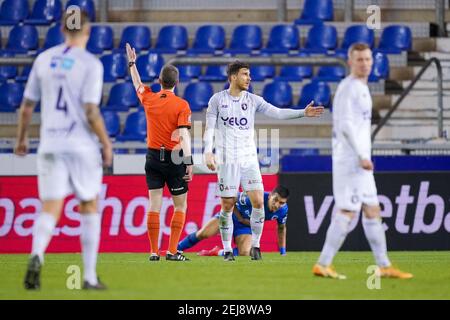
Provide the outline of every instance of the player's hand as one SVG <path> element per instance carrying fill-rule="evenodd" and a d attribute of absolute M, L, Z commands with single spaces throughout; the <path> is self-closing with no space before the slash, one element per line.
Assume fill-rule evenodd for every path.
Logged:
<path fill-rule="evenodd" d="M 126 50 L 127 54 L 128 62 L 135 62 L 136 60 L 136 55 L 135 48 L 131 48 L 130 44 L 128 43 L 126 43 Z"/>
<path fill-rule="evenodd" d="M 102 151 L 103 159 L 103 165 L 106 167 L 111 167 L 113 158 L 113 153 L 112 146 L 109 142 L 109 144 L 103 145 Z"/>
<path fill-rule="evenodd" d="M 373 171 L 374 167 L 372 161 L 367 159 L 361 159 L 360 161 L 360 165 L 364 170 Z"/>
<path fill-rule="evenodd" d="M 17 141 L 14 149 L 14 153 L 19 156 L 25 156 L 28 152 L 28 142 L 25 140 L 21 141 Z"/>
<path fill-rule="evenodd" d="M 216 170 L 216 165 L 215 158 L 213 153 L 206 153 L 205 155 L 205 159 L 207 167 L 211 170 L 214 171 Z"/>
<path fill-rule="evenodd" d="M 187 165 L 186 169 L 186 173 L 184 177 L 183 178 L 184 180 L 188 182 L 192 181 L 193 173 L 193 165 Z"/>
<path fill-rule="evenodd" d="M 314 101 L 311 101 L 304 110 L 305 116 L 308 117 L 317 117 L 321 116 L 324 112 L 324 108 L 325 107 L 321 106 L 314 107 Z"/>

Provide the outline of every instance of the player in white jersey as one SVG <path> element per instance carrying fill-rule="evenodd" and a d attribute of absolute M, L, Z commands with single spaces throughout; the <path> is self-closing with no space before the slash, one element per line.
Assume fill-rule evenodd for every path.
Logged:
<path fill-rule="evenodd" d="M 233 232 L 232 212 L 240 184 L 249 197 L 252 205 L 250 221 L 252 233 L 252 247 L 250 253 L 252 260 L 261 260 L 260 243 L 264 222 L 264 191 L 257 155 L 257 150 L 254 141 L 254 121 L 256 112 L 260 112 L 270 117 L 280 119 L 291 119 L 303 117 L 316 117 L 321 115 L 325 109 L 321 106 L 315 108 L 312 101 L 304 110 L 282 109 L 278 108 L 267 102 L 261 97 L 247 91 L 249 87 L 251 78 L 248 64 L 238 61 L 229 64 L 227 72 L 230 85 L 229 89 L 214 94 L 210 99 L 206 115 L 205 146 L 205 158 L 207 166 L 211 171 L 217 168 L 218 178 L 218 192 L 221 197 L 221 210 L 219 220 L 220 230 L 224 251 L 224 261 L 233 261 L 234 257 L 232 252 L 231 243 Z M 216 155 L 213 154 L 213 141 L 215 137 L 215 143 Z"/>
<path fill-rule="evenodd" d="M 22 156 L 26 155 L 28 147 L 27 136 L 32 113 L 37 102 L 41 100 L 41 117 L 40 140 L 37 157 L 39 196 L 42 202 L 42 212 L 35 221 L 33 231 L 32 251 L 24 283 L 26 289 L 40 289 L 40 270 L 44 260 L 44 254 L 52 235 L 53 230 L 60 217 L 64 199 L 68 195 L 74 192 L 80 202 L 79 209 L 81 216 L 81 240 L 84 268 L 84 289 L 103 289 L 107 288 L 98 279 L 96 272 L 96 263 L 100 237 L 101 217 L 97 209 L 97 196 L 100 192 L 102 177 L 102 158 L 99 148 L 99 141 L 102 145 L 104 165 L 110 166 L 112 161 L 112 146 L 107 134 L 98 106 L 101 100 L 103 83 L 103 67 L 100 61 L 85 49 L 90 33 L 89 17 L 84 13 L 80 13 L 80 25 L 77 29 L 70 25 L 72 17 L 68 14 L 64 16 L 62 27 L 65 37 L 65 43 L 45 51 L 36 58 L 29 76 L 19 114 L 18 134 L 15 154 Z"/>
<path fill-rule="evenodd" d="M 400 271 L 392 266 L 387 255 L 386 239 L 381 219 L 376 187 L 373 172 L 374 167 L 371 158 L 371 128 L 372 100 L 367 83 L 373 62 L 371 49 L 365 44 L 358 43 L 350 47 L 348 55 L 348 61 L 350 68 L 350 74 L 338 86 L 333 103 L 333 128 L 332 149 L 333 171 L 333 190 L 334 198 L 338 211 L 333 218 L 327 232 L 325 243 L 318 261 L 313 268 L 313 275 L 338 279 L 345 279 L 344 275 L 338 274 L 331 266 L 332 260 L 347 236 L 351 221 L 362 208 L 364 213 L 362 220 L 364 231 L 373 253 L 378 267 L 378 274 L 383 277 L 402 278 L 402 279 L 411 278 L 412 274 Z"/>

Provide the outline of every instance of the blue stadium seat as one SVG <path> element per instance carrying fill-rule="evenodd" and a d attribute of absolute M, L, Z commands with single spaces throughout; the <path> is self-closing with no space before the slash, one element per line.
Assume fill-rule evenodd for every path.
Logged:
<path fill-rule="evenodd" d="M 105 55 L 100 58 L 100 59 L 103 64 L 104 68 L 104 82 L 114 82 L 118 79 L 126 78 L 127 72 L 127 59 L 124 54 L 116 53 Z"/>
<path fill-rule="evenodd" d="M 139 101 L 133 84 L 129 82 L 125 82 L 123 83 L 118 83 L 113 86 L 110 91 L 108 101 L 105 107 L 107 110 L 120 111 L 127 111 L 131 108 L 137 107 L 139 105 Z"/>
<path fill-rule="evenodd" d="M 229 49 L 226 49 L 225 52 L 232 53 L 251 53 L 252 50 L 259 50 L 262 46 L 262 31 L 260 26 L 256 25 L 240 25 L 235 28 L 233 32 Z"/>
<path fill-rule="evenodd" d="M 202 69 L 200 65 L 179 65 L 177 67 L 179 71 L 179 80 L 182 82 L 189 82 L 191 79 L 200 77 L 202 70 Z"/>
<path fill-rule="evenodd" d="M 139 110 L 128 115 L 125 124 L 124 128 L 123 133 L 116 137 L 116 141 L 145 141 L 147 128 L 146 127 L 146 121 L 145 112 Z"/>
<path fill-rule="evenodd" d="M 31 69 L 31 65 L 24 66 L 21 72 L 20 76 L 16 76 L 16 80 L 15 81 L 19 83 L 26 83 L 28 79 Z"/>
<path fill-rule="evenodd" d="M 12 79 L 16 77 L 18 72 L 17 66 L 9 65 L 7 66 L 0 66 L 0 82 L 5 82 L 9 79 Z M 2 52 L 4 53 L 0 53 L 0 57 L 14 57 L 14 54 L 6 52 Z"/>
<path fill-rule="evenodd" d="M 295 20 L 295 24 L 319 24 L 323 21 L 333 21 L 334 18 L 333 13 L 334 13 L 333 6 L 333 0 L 305 0 L 302 12 L 299 18 Z"/>
<path fill-rule="evenodd" d="M 0 86 L 0 112 L 15 112 L 18 107 L 19 107 L 22 100 L 23 93 L 24 89 L 23 85 L 18 83 L 5 83 Z"/>
<path fill-rule="evenodd" d="M 385 54 L 381 52 L 374 51 L 373 54 L 373 64 L 370 76 L 369 77 L 369 81 L 371 82 L 375 82 L 379 80 L 380 79 L 388 79 L 389 77 L 389 61 L 386 54 Z"/>
<path fill-rule="evenodd" d="M 341 48 L 347 50 L 352 44 L 357 43 L 365 43 L 371 47 L 369 48 L 373 48 L 374 42 L 374 30 L 370 29 L 365 25 L 354 25 L 347 28 L 345 32 L 344 37 Z"/>
<path fill-rule="evenodd" d="M 207 108 L 209 100 L 214 93 L 212 85 L 208 82 L 195 82 L 187 85 L 185 89 L 183 98 L 189 102 L 190 107 L 193 112 L 200 111 L 204 108 Z"/>
<path fill-rule="evenodd" d="M 211 65 L 207 67 L 207 68 L 204 75 L 202 75 L 198 78 L 202 81 L 223 81 L 227 80 L 227 66 L 225 65 Z"/>
<path fill-rule="evenodd" d="M 276 80 L 283 81 L 301 81 L 305 78 L 311 78 L 313 73 L 313 69 L 312 66 L 304 65 L 293 66 L 287 65 L 288 66 L 283 66 L 280 71 L 280 73 L 278 77 L 276 77 Z"/>
<path fill-rule="evenodd" d="M 150 29 L 146 26 L 138 25 L 131 25 L 124 28 L 122 32 L 121 39 L 118 50 L 123 51 L 125 50 L 126 43 L 130 43 L 131 46 L 138 52 L 149 49 L 151 45 L 151 33 Z"/>
<path fill-rule="evenodd" d="M 265 53 L 287 53 L 291 50 L 297 50 L 299 47 L 299 42 L 300 36 L 297 27 L 294 25 L 275 25 L 270 32 L 269 39 L 266 48 L 260 50 Z"/>
<path fill-rule="evenodd" d="M 264 87 L 262 95 L 265 100 L 270 103 L 280 108 L 287 108 L 291 106 L 293 97 L 292 93 L 292 89 L 288 82 L 281 81 L 275 81 L 268 84 Z"/>
<path fill-rule="evenodd" d="M 161 28 L 159 32 L 157 42 L 154 48 L 150 51 L 155 52 L 169 54 L 173 54 L 180 50 L 186 50 L 188 46 L 188 33 L 186 27 L 179 25 L 169 25 Z"/>
<path fill-rule="evenodd" d="M 118 135 L 120 131 L 120 120 L 118 115 L 117 112 L 109 110 L 102 109 L 101 112 L 105 125 L 106 130 L 108 134 L 110 137 L 114 137 Z"/>
<path fill-rule="evenodd" d="M 309 29 L 305 46 L 301 51 L 307 53 L 327 53 L 327 50 L 334 50 L 337 45 L 337 32 L 335 27 L 330 25 L 315 25 Z"/>
<path fill-rule="evenodd" d="M 30 51 L 38 49 L 39 40 L 38 37 L 38 32 L 35 26 L 28 25 L 21 26 L 16 26 L 10 31 L 9 36 L 8 42 L 6 46 L 6 51 L 14 53 L 26 53 Z"/>
<path fill-rule="evenodd" d="M 157 93 L 157 92 L 161 91 L 161 85 L 158 83 L 152 83 L 150 87 L 152 91 L 153 92 Z M 178 87 L 176 86 L 174 90 L 174 94 L 177 95 L 178 95 Z"/>
<path fill-rule="evenodd" d="M 141 55 L 137 58 L 136 65 L 140 73 L 141 80 L 143 81 L 150 82 L 158 78 L 162 67 L 164 66 L 164 59 L 161 54 L 155 53 L 150 53 L 143 55 Z"/>
<path fill-rule="evenodd" d="M 331 107 L 330 106 L 331 96 L 331 92 L 330 88 L 327 83 L 323 82 L 313 81 L 311 83 L 307 84 L 302 88 L 297 108 L 302 109 L 306 107 L 313 99 L 315 105 L 321 105 L 327 108 Z"/>
<path fill-rule="evenodd" d="M 273 78 L 275 75 L 275 66 L 273 65 L 252 65 L 250 69 L 250 74 L 252 81 L 263 81 L 268 78 Z"/>
<path fill-rule="evenodd" d="M 104 50 L 109 50 L 113 49 L 114 43 L 113 29 L 109 26 L 105 25 L 97 25 L 91 27 L 91 32 L 89 40 L 87 44 L 87 48 L 91 53 L 98 54 L 102 54 Z"/>
<path fill-rule="evenodd" d="M 204 53 L 211 54 L 218 50 L 224 49 L 225 45 L 225 31 L 223 27 L 219 25 L 206 25 L 199 27 L 196 33 L 194 41 L 192 48 L 188 50 L 188 52 L 197 53 Z"/>
<path fill-rule="evenodd" d="M 62 24 L 58 23 L 48 29 L 44 43 L 43 48 L 43 49 L 47 49 L 54 46 L 58 45 L 64 42 L 64 35 L 61 29 L 61 25 Z"/>
<path fill-rule="evenodd" d="M 387 53 L 401 53 L 401 51 L 407 51 L 411 50 L 412 46 L 412 37 L 410 28 L 408 26 L 398 25 L 392 25 L 385 28 L 382 33 L 378 50 Z"/>
<path fill-rule="evenodd" d="M 323 66 L 319 68 L 317 75 L 314 79 L 315 81 L 336 82 L 342 80 L 345 76 L 345 69 L 343 66 L 339 65 L 333 66 L 335 65 L 331 66 Z"/>
<path fill-rule="evenodd" d="M 78 6 L 82 9 L 80 10 L 87 12 L 91 22 L 95 22 L 96 18 L 96 11 L 95 4 L 93 0 L 69 0 L 66 5 L 66 10 L 69 6 L 73 5 Z"/>
<path fill-rule="evenodd" d="M 29 8 L 28 5 L 28 0 L 4 0 L 1 5 L 0 10 L 0 25 L 16 25 L 20 22 L 24 20 L 28 15 Z"/>
<path fill-rule="evenodd" d="M 62 5 L 60 0 L 51 0 L 53 1 L 45 0 L 37 0 L 34 4 L 31 14 L 29 18 L 25 20 L 25 24 L 42 25 L 50 25 L 51 23 L 60 21 L 62 16 Z"/>

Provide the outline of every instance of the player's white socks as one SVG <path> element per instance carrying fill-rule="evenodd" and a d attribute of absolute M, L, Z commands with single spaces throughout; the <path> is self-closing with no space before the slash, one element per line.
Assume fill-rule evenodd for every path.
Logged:
<path fill-rule="evenodd" d="M 376 261 L 377 265 L 381 267 L 387 267 L 391 265 L 387 255 L 387 250 L 385 232 L 382 225 L 381 219 L 379 218 L 370 219 L 363 216 L 362 221 L 364 231 Z"/>
<path fill-rule="evenodd" d="M 253 207 L 252 210 L 250 218 L 250 222 L 252 234 L 252 247 L 255 247 L 260 248 L 260 240 L 262 235 L 264 224 L 265 216 L 264 207 L 258 209 Z"/>
<path fill-rule="evenodd" d="M 335 214 L 327 231 L 325 243 L 318 261 L 319 264 L 323 266 L 328 266 L 331 264 L 334 257 L 339 250 L 343 243 L 348 233 L 349 228 L 351 220 L 352 219 L 348 216 L 339 212 Z"/>
<path fill-rule="evenodd" d="M 101 218 L 100 214 L 97 213 L 93 214 L 81 214 L 81 233 L 80 238 L 82 247 L 82 251 L 84 267 L 84 280 L 88 281 L 92 285 L 98 284 L 96 270 L 96 266 L 99 244 L 100 240 L 101 222 Z"/>
<path fill-rule="evenodd" d="M 32 255 L 38 255 L 41 263 L 43 264 L 44 260 L 44 253 L 49 243 L 52 236 L 52 233 L 55 227 L 57 222 L 53 215 L 48 213 L 42 212 L 34 222 L 33 230 L 32 251 Z"/>
<path fill-rule="evenodd" d="M 233 232 L 233 228 L 232 211 L 229 212 L 221 211 L 219 217 L 219 228 L 223 246 L 225 252 L 232 252 L 232 247 L 231 245 Z"/>

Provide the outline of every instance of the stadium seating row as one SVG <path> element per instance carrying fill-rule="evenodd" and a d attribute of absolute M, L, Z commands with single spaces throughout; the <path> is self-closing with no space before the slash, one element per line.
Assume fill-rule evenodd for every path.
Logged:
<path fill-rule="evenodd" d="M 124 52 L 125 44 L 129 43 L 139 52 L 145 50 L 158 53 L 173 54 L 185 51 L 189 54 L 213 54 L 219 52 L 234 54 L 249 54 L 258 50 L 263 54 L 286 54 L 293 50 L 308 53 L 315 53 L 324 54 L 329 51 L 346 52 L 349 46 L 356 42 L 364 42 L 374 49 L 374 31 L 363 25 L 352 25 L 346 29 L 341 47 L 338 49 L 337 32 L 333 25 L 318 24 L 309 29 L 306 41 L 303 48 L 300 47 L 300 38 L 298 28 L 294 25 L 286 25 L 280 24 L 273 27 L 270 32 L 267 44 L 263 48 L 263 35 L 261 27 L 257 25 L 238 25 L 233 31 L 229 47 L 225 49 L 226 41 L 224 28 L 219 25 L 204 25 L 197 30 L 192 47 L 188 48 L 188 33 L 186 27 L 181 25 L 168 25 L 161 28 L 158 35 L 155 46 L 151 47 L 151 32 L 148 26 L 142 25 L 130 25 L 123 30 L 118 48 L 114 48 L 114 36 L 112 26 L 104 25 L 97 25 L 92 27 L 91 36 L 87 46 L 88 50 L 95 54 L 101 54 L 105 51 L 112 50 L 116 52 Z M 386 53 L 400 53 L 411 49 L 412 43 L 411 31 L 409 27 L 401 25 L 390 25 L 383 30 L 377 50 Z M 4 50 L 11 53 L 28 53 L 39 49 L 38 29 L 31 25 L 17 25 L 10 30 L 8 41 Z M 63 42 L 63 37 L 60 26 L 56 24 L 48 29 L 42 50 Z"/>

